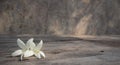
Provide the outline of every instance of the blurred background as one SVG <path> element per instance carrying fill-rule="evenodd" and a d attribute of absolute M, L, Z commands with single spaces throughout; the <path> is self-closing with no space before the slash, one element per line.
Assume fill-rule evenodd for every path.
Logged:
<path fill-rule="evenodd" d="M 0 34 L 20 35 L 27 35 L 25 34 L 32 35 L 71 35 L 75 36 L 88 35 L 120 35 L 120 0 L 0 0 Z"/>

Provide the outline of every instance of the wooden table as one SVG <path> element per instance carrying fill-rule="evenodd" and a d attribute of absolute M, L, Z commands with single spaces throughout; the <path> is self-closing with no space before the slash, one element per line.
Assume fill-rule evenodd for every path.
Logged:
<path fill-rule="evenodd" d="M 120 65 L 120 37 L 117 37 L 117 40 L 109 40 L 109 36 L 107 40 L 103 38 L 99 40 L 99 36 L 96 41 L 95 37 L 94 39 L 86 39 L 82 38 L 68 37 L 50 36 L 0 36 L 0 65 Z M 46 58 L 44 59 L 38 59 L 33 56 L 33 57 L 26 58 L 22 61 L 18 60 L 20 59 L 19 55 L 18 57 L 11 57 L 11 53 L 18 49 L 20 49 L 19 48 L 16 43 L 17 38 L 21 38 L 25 43 L 30 37 L 34 37 L 35 38 L 35 42 L 38 43 L 41 38 L 44 42 L 42 50 L 45 52 L 46 56 Z"/>

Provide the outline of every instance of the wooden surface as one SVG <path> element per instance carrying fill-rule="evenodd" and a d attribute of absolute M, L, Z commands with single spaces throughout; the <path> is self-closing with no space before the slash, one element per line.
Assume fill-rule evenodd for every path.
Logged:
<path fill-rule="evenodd" d="M 109 36 L 107 40 L 103 36 L 102 41 L 100 38 L 100 41 L 98 36 L 97 41 L 94 37 L 94 39 L 84 39 L 72 37 L 66 37 L 48 36 L 18 36 L 20 37 L 12 36 L 0 36 L 0 65 L 120 65 L 120 37 L 117 37 L 117 40 L 113 39 L 110 39 L 109 41 Z M 46 58 L 44 59 L 38 59 L 34 57 L 26 58 L 25 60 L 21 61 L 19 61 L 20 57 L 11 57 L 11 53 L 19 48 L 16 43 L 17 38 L 21 38 L 24 42 L 28 41 L 26 40 L 30 38 L 33 37 L 35 38 L 35 42 L 39 42 L 39 40 L 43 39 L 44 41 L 43 47 L 42 49 L 45 53 L 46 54 Z"/>

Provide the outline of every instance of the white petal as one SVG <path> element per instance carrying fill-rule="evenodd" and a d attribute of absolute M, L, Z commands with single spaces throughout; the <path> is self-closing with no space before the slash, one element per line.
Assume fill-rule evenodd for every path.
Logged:
<path fill-rule="evenodd" d="M 35 54 L 36 57 L 40 59 L 41 57 L 40 53 Z"/>
<path fill-rule="evenodd" d="M 28 50 L 24 52 L 24 57 L 28 57 L 33 55 L 34 54 L 33 51 Z"/>
<path fill-rule="evenodd" d="M 42 39 L 36 47 L 36 48 L 40 50 L 42 47 L 43 43 Z"/>
<path fill-rule="evenodd" d="M 33 48 L 35 47 L 35 43 L 32 41 L 35 39 L 31 38 L 27 41 L 26 45 L 27 47 L 32 49 Z"/>
<path fill-rule="evenodd" d="M 17 50 L 11 54 L 13 55 L 11 56 L 17 56 L 22 54 L 22 50 Z"/>
<path fill-rule="evenodd" d="M 44 52 L 40 51 L 41 56 L 45 58 L 45 56 Z"/>
<path fill-rule="evenodd" d="M 25 49 L 26 47 L 23 41 L 19 39 L 17 39 L 17 44 L 21 49 Z"/>

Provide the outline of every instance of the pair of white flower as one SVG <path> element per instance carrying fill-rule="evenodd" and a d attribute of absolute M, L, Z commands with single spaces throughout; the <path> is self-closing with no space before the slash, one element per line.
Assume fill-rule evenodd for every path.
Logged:
<path fill-rule="evenodd" d="M 22 61 L 23 57 L 29 57 L 34 55 L 38 58 L 42 58 L 41 57 L 45 58 L 45 55 L 41 50 L 43 43 L 42 39 L 38 45 L 34 45 L 36 44 L 32 41 L 35 39 L 32 38 L 28 40 L 26 44 L 23 43 L 25 42 L 21 41 L 23 40 L 17 39 L 17 45 L 22 49 L 17 50 L 11 54 L 13 55 L 11 56 L 17 56 L 21 55 L 21 59 Z"/>

